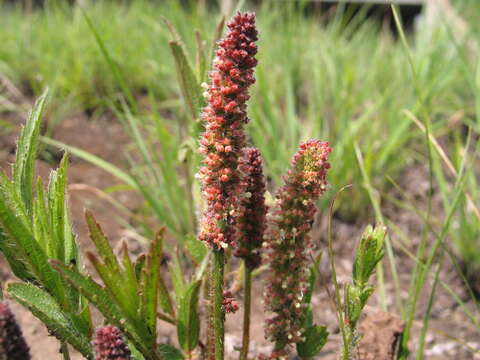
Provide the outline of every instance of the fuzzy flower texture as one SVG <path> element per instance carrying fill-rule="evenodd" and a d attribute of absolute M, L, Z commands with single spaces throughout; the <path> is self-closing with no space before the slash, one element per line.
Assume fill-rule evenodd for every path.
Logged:
<path fill-rule="evenodd" d="M 309 235 L 316 211 L 315 202 L 326 189 L 326 172 L 330 165 L 327 160 L 328 156 L 331 151 L 328 143 L 315 140 L 310 140 L 300 145 L 299 151 L 293 156 L 292 167 L 284 178 L 285 185 L 278 192 L 276 196 L 275 208 L 272 215 L 272 225 L 266 237 L 267 256 L 270 269 L 265 298 L 266 309 L 275 315 L 267 321 L 266 328 L 267 337 L 276 344 L 272 357 L 277 358 L 286 353 L 288 346 L 302 341 L 303 329 L 302 330 L 303 316 L 306 305 L 303 297 L 308 289 L 308 253 L 313 245 Z"/>
<path fill-rule="evenodd" d="M 16 321 L 14 316 L 6 302 L 0 302 L 0 359 L 30 360 L 29 348 L 26 343 L 21 330 Z"/>
<path fill-rule="evenodd" d="M 121 331 L 117 327 L 110 325 L 99 328 L 96 330 L 92 344 L 93 344 L 95 352 L 95 360 L 131 360 L 131 354 L 129 349 L 123 339 Z"/>
<path fill-rule="evenodd" d="M 266 188 L 264 179 L 261 155 L 257 148 L 246 148 L 243 152 L 239 167 L 243 174 L 242 183 L 241 187 L 243 192 L 237 223 L 239 233 L 235 255 L 244 259 L 247 267 L 252 270 L 258 267 L 261 262 L 260 250 L 263 242 L 263 238 L 266 227 L 266 216 L 268 209 L 265 203 L 265 194 Z"/>
<path fill-rule="evenodd" d="M 239 159 L 242 155 L 242 150 L 245 146 L 246 140 L 243 127 L 248 121 L 246 110 L 246 102 L 249 98 L 248 89 L 255 81 L 253 70 L 257 63 L 255 56 L 257 49 L 255 42 L 257 38 L 257 33 L 254 14 L 244 14 L 238 13 L 228 25 L 229 30 L 224 39 L 218 42 L 218 49 L 213 63 L 214 68 L 210 75 L 210 82 L 205 93 L 208 104 L 203 110 L 202 117 L 205 123 L 205 130 L 200 141 L 200 151 L 204 156 L 203 164 L 198 173 L 202 183 L 202 192 L 207 202 L 201 225 L 199 238 L 211 247 L 218 250 L 234 246 L 236 209 L 239 201 L 239 185 L 241 176 L 238 167 Z"/>

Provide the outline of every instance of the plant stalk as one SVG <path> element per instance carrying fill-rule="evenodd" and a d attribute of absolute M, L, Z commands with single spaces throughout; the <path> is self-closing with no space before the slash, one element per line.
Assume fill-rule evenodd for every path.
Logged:
<path fill-rule="evenodd" d="M 208 359 L 223 360 L 224 358 L 224 326 L 225 316 L 222 308 L 223 302 L 224 270 L 225 255 L 223 250 L 217 250 L 213 252 L 213 264 L 210 275 L 211 285 L 210 287 L 212 308 L 211 309 L 213 317 L 213 324 L 215 340 L 214 339 L 215 347 L 214 354 L 209 354 Z"/>
<path fill-rule="evenodd" d="M 247 360 L 249 347 L 250 331 L 250 324 L 251 302 L 251 292 L 252 274 L 252 270 L 244 263 L 244 306 L 243 329 L 242 346 L 239 358 L 239 360 Z"/>
<path fill-rule="evenodd" d="M 70 360 L 70 358 L 69 351 L 67 343 L 63 342 L 61 342 L 60 353 L 61 351 L 64 360 Z"/>

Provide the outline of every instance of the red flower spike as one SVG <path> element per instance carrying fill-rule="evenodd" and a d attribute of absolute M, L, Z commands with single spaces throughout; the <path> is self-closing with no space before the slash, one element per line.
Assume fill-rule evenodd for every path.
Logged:
<path fill-rule="evenodd" d="M 123 339 L 121 331 L 117 327 L 110 325 L 99 328 L 96 331 L 92 343 L 95 353 L 95 360 L 131 360 L 131 354 L 129 349 Z"/>
<path fill-rule="evenodd" d="M 30 360 L 29 348 L 24 338 L 21 330 L 15 319 L 15 318 L 9 307 L 7 302 L 0 302 L 0 358 L 20 360 Z"/>
<path fill-rule="evenodd" d="M 204 154 L 203 167 L 199 170 L 198 175 L 202 183 L 202 191 L 207 201 L 206 208 L 201 222 L 199 238 L 211 247 L 217 250 L 226 248 L 234 245 L 235 230 L 234 229 L 236 213 L 238 206 L 239 183 L 241 178 L 238 166 L 246 140 L 243 128 L 248 121 L 246 110 L 246 102 L 249 98 L 248 89 L 254 82 L 253 69 L 257 62 L 254 56 L 258 50 L 255 44 L 257 33 L 254 14 L 247 14 L 238 13 L 227 26 L 229 30 L 224 39 L 218 42 L 218 49 L 214 61 L 213 70 L 210 74 L 210 82 L 205 93 L 208 103 L 201 114 L 205 124 L 205 130 L 200 141 L 200 153 Z"/>
<path fill-rule="evenodd" d="M 311 229 L 316 211 L 315 202 L 327 187 L 326 173 L 330 166 L 327 159 L 331 149 L 328 143 L 315 140 L 310 140 L 300 145 L 300 149 L 294 156 L 292 160 L 292 167 L 284 178 L 285 185 L 277 192 L 275 207 L 272 216 L 272 226 L 266 235 L 267 259 L 270 269 L 266 290 L 265 301 L 266 309 L 275 314 L 266 322 L 266 334 L 269 339 L 279 345 L 272 354 L 272 358 L 278 358 L 278 353 L 285 354 L 290 344 L 294 344 L 302 341 L 303 331 L 302 326 L 304 309 L 306 305 L 303 298 L 308 289 L 308 252 L 312 247 L 312 242 L 308 233 Z"/>
<path fill-rule="evenodd" d="M 265 203 L 265 194 L 266 188 L 263 174 L 261 154 L 256 148 L 246 148 L 243 152 L 243 156 L 240 162 L 240 168 L 244 175 L 241 187 L 244 195 L 241 201 L 240 212 L 237 222 L 237 227 L 239 231 L 235 255 L 245 259 L 246 266 L 253 269 L 259 266 L 261 262 L 260 250 L 262 246 L 264 233 L 266 229 L 266 216 L 268 209 Z"/>

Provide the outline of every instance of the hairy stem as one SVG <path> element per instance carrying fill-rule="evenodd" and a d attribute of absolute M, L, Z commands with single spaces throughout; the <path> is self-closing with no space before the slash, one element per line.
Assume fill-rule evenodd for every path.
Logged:
<path fill-rule="evenodd" d="M 247 360 L 248 352 L 249 348 L 250 330 L 250 323 L 251 301 L 251 289 L 252 275 L 252 271 L 244 262 L 244 306 L 243 329 L 242 347 L 241 350 L 239 360 Z"/>
<path fill-rule="evenodd" d="M 214 342 L 215 344 L 214 354 L 209 354 L 208 359 L 223 360 L 224 358 L 224 326 L 225 316 L 222 308 L 223 302 L 224 269 L 225 256 L 223 250 L 215 250 L 213 253 L 213 265 L 211 269 L 210 279 L 211 283 L 210 287 L 212 308 L 211 308 L 213 320 L 213 326 L 215 338 Z"/>

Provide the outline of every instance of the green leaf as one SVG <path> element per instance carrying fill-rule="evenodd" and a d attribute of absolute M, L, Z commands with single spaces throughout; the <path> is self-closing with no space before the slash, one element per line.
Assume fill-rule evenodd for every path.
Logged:
<path fill-rule="evenodd" d="M 30 215 L 32 214 L 33 200 L 33 183 L 36 155 L 41 121 L 45 103 L 48 93 L 47 89 L 37 100 L 27 119 L 25 127 L 22 129 L 20 137 L 17 144 L 16 159 L 13 168 L 13 180 L 15 187 L 25 206 L 26 212 Z"/>
<path fill-rule="evenodd" d="M 386 234 L 386 228 L 381 225 L 374 228 L 372 226 L 368 226 L 365 230 L 363 234 L 356 252 L 355 260 L 353 266 L 353 276 L 354 284 L 359 286 L 361 288 L 366 284 L 373 273 L 378 262 L 383 258 L 384 252 L 384 241 Z"/>
<path fill-rule="evenodd" d="M 135 264 L 135 274 L 137 281 L 140 281 L 141 274 L 146 262 L 146 255 L 144 254 L 140 254 L 137 258 Z"/>
<path fill-rule="evenodd" d="M 305 341 L 297 344 L 296 347 L 299 357 L 304 359 L 313 357 L 317 355 L 321 350 L 326 343 L 328 338 L 329 334 L 325 326 L 313 325 L 306 329 L 305 334 L 304 332 Z"/>
<path fill-rule="evenodd" d="M 197 311 L 201 281 L 195 281 L 189 286 L 184 295 L 180 298 L 178 307 L 177 330 L 177 335 L 180 346 L 184 351 L 189 352 L 193 350 L 197 346 L 200 332 L 200 323 L 199 316 Z"/>
<path fill-rule="evenodd" d="M 199 241 L 195 236 L 191 235 L 187 235 L 185 243 L 188 252 L 196 263 L 197 264 L 201 263 L 203 259 L 204 259 L 208 252 L 208 250 L 202 241 Z"/>
<path fill-rule="evenodd" d="M 106 317 L 109 322 L 118 326 L 123 322 L 121 312 L 118 306 L 112 297 L 98 284 L 89 277 L 87 277 L 79 273 L 77 269 L 73 269 L 60 262 L 57 260 L 51 260 L 50 262 L 55 269 L 72 285 L 76 288 Z"/>
<path fill-rule="evenodd" d="M 85 213 L 86 220 L 90 234 L 91 239 L 95 245 L 98 252 L 107 267 L 118 274 L 121 273 L 120 266 L 114 253 L 110 245 L 108 240 L 104 234 L 99 224 L 95 220 L 92 214 L 87 210 Z"/>
<path fill-rule="evenodd" d="M 27 308 L 38 318 L 44 323 L 53 335 L 62 341 L 68 342 L 84 356 L 88 359 L 93 359 L 93 355 L 90 343 L 89 334 L 78 332 L 73 322 L 69 319 L 69 315 L 63 312 L 53 297 L 43 290 L 31 284 L 23 283 L 12 283 L 7 286 L 8 293 L 17 301 Z"/>
<path fill-rule="evenodd" d="M 177 300 L 183 297 L 183 295 L 187 288 L 184 277 L 183 271 L 177 254 L 176 253 L 169 267 L 172 281 L 176 297 Z"/>
<path fill-rule="evenodd" d="M 103 288 L 89 277 L 84 276 L 75 269 L 71 269 L 58 261 L 52 260 L 51 263 L 60 273 L 63 277 L 80 291 L 90 302 L 94 306 L 104 315 L 108 322 L 120 328 L 126 336 L 144 356 L 149 354 L 151 350 L 144 342 L 142 337 L 137 328 L 133 322 L 122 311 L 113 297 Z"/>
<path fill-rule="evenodd" d="M 361 298 L 361 290 L 355 286 L 347 285 L 345 291 L 345 312 L 346 318 L 351 325 L 352 329 L 354 327 L 360 317 L 363 306 Z"/>
<path fill-rule="evenodd" d="M 155 342 L 156 336 L 157 305 L 158 301 L 158 291 L 160 272 L 160 266 L 162 254 L 163 238 L 165 229 L 163 227 L 157 234 L 157 236 L 151 244 L 150 251 L 147 257 L 146 265 L 142 273 L 140 291 L 141 294 L 140 311 L 143 320 L 148 330 L 152 337 L 153 342 Z"/>
<path fill-rule="evenodd" d="M 48 263 L 48 258 L 44 251 L 36 240 L 27 223 L 27 221 L 15 205 L 18 200 L 14 198 L 15 194 L 9 187 L 5 187 L 6 183 L 0 181 L 0 226 L 5 235 L 6 242 L 13 242 L 12 250 L 18 251 L 18 256 L 27 263 L 24 264 L 44 286 L 51 292 L 62 298 L 62 290 L 60 286 L 60 279 Z"/>
<path fill-rule="evenodd" d="M 190 112 L 193 119 L 197 119 L 203 102 L 202 99 L 202 89 L 198 83 L 194 72 L 188 61 L 182 45 L 179 41 L 170 41 L 169 43 L 174 59 L 183 97 L 186 105 Z"/>
<path fill-rule="evenodd" d="M 171 345 L 165 344 L 159 344 L 157 348 L 157 352 L 166 360 L 182 360 L 185 358 L 184 357 L 180 350 Z"/>

